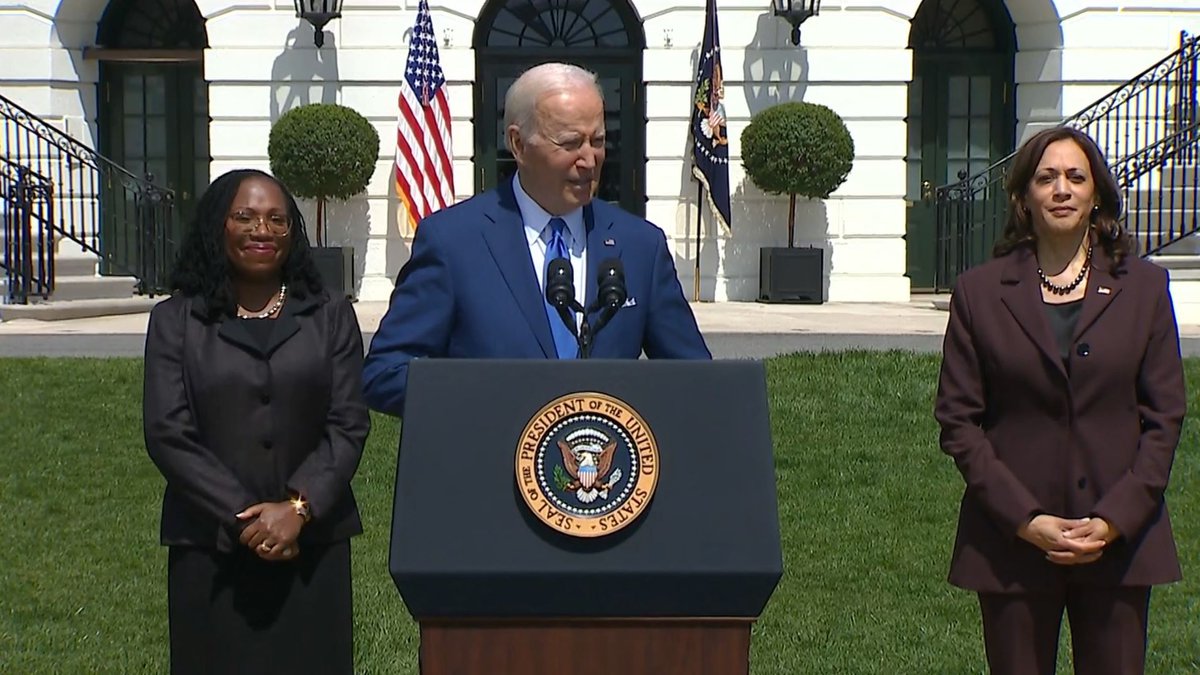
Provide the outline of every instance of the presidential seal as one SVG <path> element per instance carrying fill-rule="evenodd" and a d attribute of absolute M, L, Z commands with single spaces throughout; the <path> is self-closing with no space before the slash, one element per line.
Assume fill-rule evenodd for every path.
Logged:
<path fill-rule="evenodd" d="M 539 520 L 562 533 L 577 537 L 598 537 L 614 533 L 634 522 L 644 511 L 654 494 L 658 476 L 658 450 L 654 436 L 643 418 L 623 401 L 603 393 L 575 393 L 553 400 L 536 413 L 522 432 L 516 454 L 516 480 L 525 502 Z"/>

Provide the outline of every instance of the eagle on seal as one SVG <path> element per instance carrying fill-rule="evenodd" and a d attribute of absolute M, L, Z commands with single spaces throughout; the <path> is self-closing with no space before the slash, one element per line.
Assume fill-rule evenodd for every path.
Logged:
<path fill-rule="evenodd" d="M 572 479 L 565 487 L 566 492 L 574 492 L 581 503 L 590 504 L 598 498 L 607 500 L 609 489 L 620 481 L 622 474 L 619 468 L 610 473 L 617 443 L 592 430 L 584 429 L 571 434 L 565 440 L 559 439 L 558 444 L 566 470 Z"/>

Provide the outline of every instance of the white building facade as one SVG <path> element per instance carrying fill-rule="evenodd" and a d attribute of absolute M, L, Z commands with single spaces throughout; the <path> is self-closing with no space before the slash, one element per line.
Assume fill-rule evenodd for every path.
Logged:
<path fill-rule="evenodd" d="M 1179 46 L 1181 31 L 1200 32 L 1198 0 L 823 0 L 820 13 L 803 24 L 800 46 L 792 46 L 790 25 L 772 15 L 770 0 L 718 0 L 731 159 L 732 229 L 723 232 L 697 204 L 688 140 L 696 64 L 704 23 L 704 0 L 430 0 L 450 100 L 456 192 L 461 200 L 493 185 L 513 170 L 500 141 L 499 122 L 504 89 L 523 68 L 548 60 L 570 60 L 598 72 L 605 90 L 611 143 L 605 177 L 606 195 L 663 228 L 673 249 L 681 282 L 691 296 L 696 255 L 701 259 L 700 300 L 754 300 L 759 292 L 759 249 L 786 244 L 787 198 L 764 195 L 747 180 L 739 159 L 739 136 L 754 114 L 778 102 L 801 100 L 827 105 L 843 117 L 854 139 L 856 156 L 848 181 L 827 200 L 798 203 L 796 244 L 823 248 L 827 301 L 907 301 L 911 293 L 929 287 L 934 230 L 922 208 L 924 191 L 1006 156 L 1030 130 L 1053 124 L 1082 109 Z M 269 127 L 286 109 L 309 102 L 336 102 L 356 109 L 374 123 L 382 140 L 379 162 L 366 195 L 329 208 L 329 243 L 354 246 L 359 299 L 385 301 L 410 250 L 413 235 L 399 215 L 392 175 L 398 89 L 418 0 L 346 0 L 342 16 L 325 26 L 324 47 L 315 48 L 311 25 L 295 17 L 292 0 L 0 0 L 0 94 L 136 173 L 148 172 L 174 189 L 185 212 L 211 178 L 236 167 L 266 168 Z"/>

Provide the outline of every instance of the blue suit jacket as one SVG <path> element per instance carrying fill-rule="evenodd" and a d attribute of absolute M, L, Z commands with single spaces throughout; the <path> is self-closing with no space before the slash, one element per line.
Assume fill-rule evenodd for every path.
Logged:
<path fill-rule="evenodd" d="M 549 321 L 512 186 L 507 180 L 500 187 L 426 217 L 418 228 L 410 259 L 401 270 L 388 310 L 372 340 L 364 366 L 364 394 L 369 407 L 401 417 L 405 398 L 408 362 L 417 357 L 476 358 L 553 358 L 556 354 Z M 583 209 L 587 241 L 587 307 L 595 301 L 599 262 L 616 256 L 623 263 L 630 300 L 594 338 L 591 358 L 638 358 L 643 352 L 650 358 L 712 358 L 682 291 L 664 234 L 651 223 L 597 199 Z"/>

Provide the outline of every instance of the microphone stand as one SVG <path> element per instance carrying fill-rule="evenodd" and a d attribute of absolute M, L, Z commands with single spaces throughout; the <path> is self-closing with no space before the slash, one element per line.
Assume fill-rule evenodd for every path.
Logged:
<path fill-rule="evenodd" d="M 585 308 L 572 298 L 566 305 L 555 306 L 557 313 L 576 340 L 579 350 L 579 358 L 584 359 L 589 358 L 592 344 L 592 337 L 594 332 L 589 325 Z M 571 311 L 579 312 L 581 319 L 577 330 Z"/>
<path fill-rule="evenodd" d="M 616 314 L 619 307 L 615 307 L 606 304 L 600 308 L 601 313 L 599 318 L 593 326 L 591 326 L 591 333 L 593 336 L 606 326 Z"/>
<path fill-rule="evenodd" d="M 578 338 L 580 349 L 580 359 L 589 359 L 590 357 L 594 332 L 591 328 L 587 319 L 586 313 L 581 312 L 581 320 L 579 330 Z"/>

